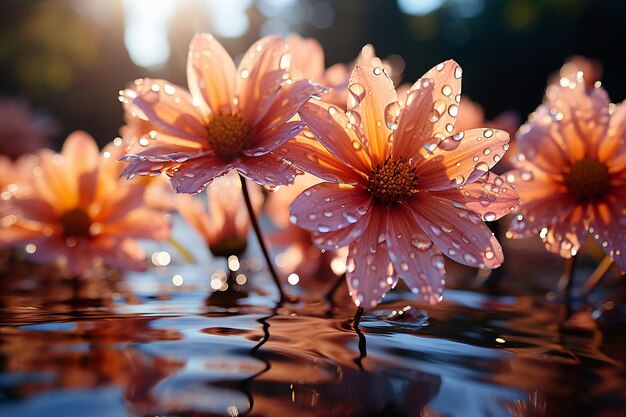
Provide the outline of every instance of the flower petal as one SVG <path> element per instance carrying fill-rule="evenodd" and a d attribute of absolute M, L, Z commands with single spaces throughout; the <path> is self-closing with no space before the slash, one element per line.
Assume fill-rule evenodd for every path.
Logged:
<path fill-rule="evenodd" d="M 546 250 L 558 254 L 564 258 L 570 258 L 577 253 L 585 238 L 587 233 L 584 222 L 585 212 L 585 206 L 577 205 L 567 215 L 560 217 L 547 227 L 547 232 L 541 234 Z"/>
<path fill-rule="evenodd" d="M 373 197 L 364 189 L 343 184 L 338 184 L 327 182 L 322 182 L 303 191 L 290 205 L 290 210 L 292 222 L 305 229 L 311 231 L 324 233 L 337 231 L 355 223 L 367 212 Z"/>
<path fill-rule="evenodd" d="M 171 175 L 171 181 L 172 185 L 177 192 L 182 193 L 196 194 L 203 190 L 207 185 L 211 183 L 213 179 L 224 174 L 234 167 L 234 163 L 224 163 L 222 159 L 215 155 L 207 155 L 202 157 L 191 159 L 181 164 Z"/>
<path fill-rule="evenodd" d="M 92 201 L 95 194 L 97 182 L 98 169 L 98 162 L 100 158 L 100 152 L 97 144 L 91 136 L 84 132 L 80 131 L 76 131 L 68 136 L 63 145 L 61 153 L 65 161 L 66 167 L 68 171 L 68 175 L 76 180 L 77 184 L 78 197 L 80 206 L 85 207 Z"/>
<path fill-rule="evenodd" d="M 598 160 L 605 163 L 609 168 L 609 172 L 614 173 L 623 173 L 626 169 L 626 148 L 625 144 L 626 138 L 626 100 L 616 105 L 611 117 L 609 124 L 609 128 L 606 139 L 600 142 L 598 152 Z"/>
<path fill-rule="evenodd" d="M 512 185 L 503 178 L 490 172 L 488 172 L 475 182 L 456 188 L 445 190 L 429 191 L 432 195 L 462 204 L 468 209 L 480 214 L 485 221 L 494 221 L 510 213 L 519 203 L 519 197 L 518 193 Z"/>
<path fill-rule="evenodd" d="M 187 66 L 187 75 L 190 92 L 202 110 L 202 114 L 209 115 L 215 113 L 231 113 L 232 105 L 235 89 L 236 68 L 232 58 L 220 43 L 211 34 L 196 34 L 191 41 L 189 48 Z"/>
<path fill-rule="evenodd" d="M 261 185 L 272 187 L 291 184 L 293 183 L 297 174 L 295 167 L 287 163 L 281 158 L 274 153 L 270 153 L 259 156 L 251 157 L 242 156 L 234 166 L 243 176 Z"/>
<path fill-rule="evenodd" d="M 299 111 L 300 117 L 313 133 L 318 141 L 335 157 L 350 167 L 363 173 L 368 175 L 371 170 L 372 164 L 371 159 L 361 141 L 354 130 L 348 127 L 350 125 L 350 121 L 343 111 L 335 106 L 320 102 L 313 103 L 309 102 L 302 106 Z"/>
<path fill-rule="evenodd" d="M 407 98 L 404 103 L 398 122 L 398 128 L 394 134 L 393 147 L 393 152 L 396 157 L 400 157 L 408 160 L 412 158 L 416 162 L 423 157 L 419 154 L 424 151 L 423 145 L 432 139 L 435 125 L 432 121 L 433 103 L 433 95 L 434 83 L 430 80 L 422 78 L 421 82 L 414 85 L 415 88 L 409 92 Z"/>
<path fill-rule="evenodd" d="M 274 151 L 279 147 L 300 133 L 304 127 L 304 123 L 298 121 L 294 121 L 266 129 L 254 136 L 254 144 L 250 149 L 245 150 L 241 153 L 248 156 L 260 156 Z"/>
<path fill-rule="evenodd" d="M 407 201 L 408 206 L 412 209 L 415 219 L 424 232 L 432 239 L 435 244 L 445 255 L 462 264 L 475 267 L 497 268 L 503 262 L 502 248 L 497 240 L 478 214 L 471 211 L 456 207 L 453 202 L 423 193 L 418 193 Z"/>
<path fill-rule="evenodd" d="M 423 81 L 428 80 L 433 83 L 432 107 L 429 107 L 430 114 L 429 119 L 434 125 L 432 130 L 433 134 L 442 135 L 437 137 L 442 138 L 451 135 L 454 131 L 455 120 L 458 113 L 461 96 L 461 91 L 462 69 L 454 60 L 448 60 L 437 65 L 424 74 L 408 91 L 412 91 L 418 88 L 424 88 Z"/>
<path fill-rule="evenodd" d="M 147 78 L 137 80 L 128 88 L 120 92 L 120 100 L 123 105 L 127 118 L 134 118 L 149 122 L 155 129 L 170 135 L 201 143 L 206 145 L 206 124 L 199 109 L 192 102 L 192 96 L 184 88 L 173 85 L 164 80 L 155 80 Z"/>
<path fill-rule="evenodd" d="M 626 200 L 626 187 L 622 187 L 620 191 L 609 197 L 606 202 L 598 204 L 590 204 L 588 211 L 590 225 L 589 230 L 597 242 L 603 249 L 615 262 L 619 269 L 622 273 L 626 272 L 626 220 L 624 204 Z"/>
<path fill-rule="evenodd" d="M 101 233 L 97 236 L 106 237 L 119 237 L 136 238 L 156 240 L 162 240 L 168 238 L 170 231 L 170 225 L 163 212 L 145 207 L 133 210 L 125 216 L 113 222 L 102 223 L 103 227 Z"/>
<path fill-rule="evenodd" d="M 137 241 L 130 239 L 125 239 L 120 242 L 115 241 L 115 245 L 109 245 L 105 248 L 98 248 L 97 255 L 102 258 L 103 262 L 108 266 L 123 270 L 144 271 L 147 267 L 147 262 L 145 252 Z"/>
<path fill-rule="evenodd" d="M 383 69 L 383 65 L 377 58 L 371 62 L 379 61 L 380 65 L 374 66 L 362 66 L 357 64 L 352 72 L 348 89 L 348 110 L 359 115 L 359 123 L 355 123 L 362 133 L 361 137 L 368 140 L 363 145 L 368 152 L 374 165 L 384 162 L 388 154 L 390 147 L 389 138 L 393 131 L 387 123 L 389 109 L 394 109 L 399 106 L 395 89 L 391 80 Z"/>
<path fill-rule="evenodd" d="M 350 246 L 347 261 L 346 279 L 351 297 L 357 307 L 369 308 L 377 305 L 391 288 L 397 283 L 397 277 L 393 268 L 384 239 L 386 224 L 387 209 L 379 206 L 373 206 L 372 213 L 368 228 Z"/>
<path fill-rule="evenodd" d="M 238 68 L 236 79 L 237 83 L 236 88 L 239 110 L 244 118 L 252 126 L 257 125 L 274 102 L 276 96 L 283 83 L 288 78 L 287 73 L 290 62 L 289 48 L 286 43 L 281 37 L 273 35 L 264 37 L 253 44 L 243 56 Z"/>
<path fill-rule="evenodd" d="M 452 188 L 467 183 L 472 183 L 482 176 L 499 161 L 508 148 L 509 134 L 501 130 L 485 128 L 478 128 L 456 134 L 445 139 L 432 149 L 432 154 L 417 163 L 416 168 L 420 189 L 439 190 Z"/>
<path fill-rule="evenodd" d="M 435 304 L 441 300 L 443 291 L 445 271 L 443 257 L 437 248 L 433 247 L 432 240 L 421 230 L 416 221 L 411 209 L 403 205 L 399 204 L 392 207 L 387 218 L 387 229 L 386 240 L 390 257 L 397 272 L 413 292 L 431 304 Z"/>

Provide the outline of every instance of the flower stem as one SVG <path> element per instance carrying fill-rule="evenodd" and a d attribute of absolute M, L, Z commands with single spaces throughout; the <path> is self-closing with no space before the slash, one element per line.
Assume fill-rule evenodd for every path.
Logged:
<path fill-rule="evenodd" d="M 195 263 L 196 261 L 193 255 L 183 246 L 177 241 L 171 237 L 167 239 L 167 242 L 172 246 L 182 255 L 186 262 L 191 263 Z"/>
<path fill-rule="evenodd" d="M 332 305 L 334 305 L 333 301 L 334 295 L 335 294 L 337 290 L 345 280 L 345 273 L 338 276 L 338 277 L 330 289 L 329 289 L 324 298 Z"/>
<path fill-rule="evenodd" d="M 563 276 L 566 280 L 566 284 L 564 290 L 565 317 L 566 320 L 570 318 L 573 312 L 572 301 L 572 293 L 574 285 L 574 281 L 573 277 L 577 255 L 573 255 L 571 258 L 566 260 L 566 262 Z"/>
<path fill-rule="evenodd" d="M 584 293 L 589 294 L 600 282 L 606 273 L 610 268 L 614 262 L 609 256 L 605 256 L 605 257 L 597 267 L 595 271 L 591 275 L 587 281 L 583 286 Z"/>
<path fill-rule="evenodd" d="M 278 304 L 282 303 L 286 298 L 279 279 L 271 261 L 268 251 L 264 242 L 264 240 L 253 209 L 248 190 L 245 178 L 239 173 L 239 177 L 241 182 L 242 190 L 245 202 L 250 218 L 254 230 L 270 273 L 279 291 L 279 297 Z"/>

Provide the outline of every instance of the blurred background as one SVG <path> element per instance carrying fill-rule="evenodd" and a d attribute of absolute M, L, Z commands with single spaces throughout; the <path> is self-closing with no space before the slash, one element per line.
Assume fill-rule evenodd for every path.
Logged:
<path fill-rule="evenodd" d="M 49 146 L 57 148 L 70 131 L 84 129 L 103 144 L 113 139 L 123 123 L 121 107 L 117 99 L 118 91 L 137 77 L 163 78 L 186 87 L 185 64 L 189 42 L 195 32 L 212 32 L 236 59 L 259 37 L 270 33 L 286 34 L 293 32 L 320 40 L 326 55 L 326 66 L 353 61 L 364 44 L 372 43 L 380 57 L 401 56 L 405 64 L 403 82 L 413 82 L 434 65 L 448 58 L 456 59 L 464 69 L 463 92 L 484 107 L 486 117 L 490 118 L 506 110 L 515 110 L 524 119 L 541 101 L 547 78 L 572 55 L 581 55 L 598 61 L 603 67 L 602 82 L 614 102 L 622 101 L 626 94 L 624 78 L 626 34 L 626 2 L 622 0 L 217 0 L 3 0 L 0 4 L 0 104 L 8 99 L 16 99 L 36 113 L 36 120 L 46 132 Z M 19 141 L 19 136 L 6 129 L 0 135 L 3 147 Z M 0 105 L 0 118 L 14 122 L 17 117 Z"/>

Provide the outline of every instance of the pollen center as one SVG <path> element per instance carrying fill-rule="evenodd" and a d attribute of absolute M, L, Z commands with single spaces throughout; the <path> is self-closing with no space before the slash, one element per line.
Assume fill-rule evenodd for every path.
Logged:
<path fill-rule="evenodd" d="M 248 144 L 248 137 L 249 129 L 248 125 L 244 119 L 237 115 L 226 114 L 215 116 L 208 126 L 208 132 L 209 142 L 215 152 L 220 156 L 226 159 L 230 159 L 234 157 L 244 150 Z"/>
<path fill-rule="evenodd" d="M 583 203 L 593 201 L 600 199 L 609 191 L 610 187 L 609 179 L 610 179 L 607 167 L 603 164 L 596 160 L 585 158 L 574 163 L 571 168 L 570 172 L 564 174 L 564 181 L 571 195 L 579 202 Z"/>
<path fill-rule="evenodd" d="M 415 169 L 412 164 L 402 159 L 394 159 L 390 157 L 382 164 L 378 164 L 372 171 L 368 180 L 369 186 L 368 191 L 373 195 L 375 199 L 385 204 L 390 205 L 400 201 L 405 200 L 417 192 L 417 183 L 418 179 L 415 173 Z"/>
<path fill-rule="evenodd" d="M 60 218 L 60 222 L 63 227 L 63 232 L 66 237 L 90 237 L 90 231 L 91 221 L 88 215 L 83 209 L 76 208 L 65 212 Z"/>

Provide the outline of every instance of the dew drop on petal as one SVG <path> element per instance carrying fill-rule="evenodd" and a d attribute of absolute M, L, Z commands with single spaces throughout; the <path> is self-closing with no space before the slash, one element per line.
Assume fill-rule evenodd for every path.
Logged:
<path fill-rule="evenodd" d="M 348 96 L 347 105 L 348 109 L 353 109 L 358 107 L 365 96 L 366 92 L 364 86 L 359 83 L 352 83 L 348 88 L 349 92 Z"/>
<path fill-rule="evenodd" d="M 398 117 L 401 111 L 401 106 L 396 100 L 386 106 L 384 112 L 385 122 L 387 126 L 390 130 L 395 130 L 398 125 Z"/>
<path fill-rule="evenodd" d="M 452 93 L 452 87 L 449 85 L 444 85 L 442 88 L 442 94 L 447 97 L 449 97 Z"/>
<path fill-rule="evenodd" d="M 441 269 L 444 267 L 444 260 L 442 255 L 438 254 L 432 256 L 431 261 L 432 265 L 436 268 Z"/>
<path fill-rule="evenodd" d="M 497 217 L 496 213 L 492 212 L 486 212 L 483 216 L 484 220 L 488 221 L 492 221 L 496 220 Z"/>
<path fill-rule="evenodd" d="M 462 71 L 461 67 L 457 66 L 454 71 L 454 76 L 456 79 L 460 79 L 462 76 L 463 71 Z"/>
<path fill-rule="evenodd" d="M 246 69 L 242 69 L 244 70 L 241 70 L 240 74 L 241 78 L 245 79 L 249 77 L 249 71 Z"/>
<path fill-rule="evenodd" d="M 493 130 L 489 129 L 488 129 L 484 131 L 484 136 L 485 138 L 489 138 L 493 136 Z"/>
<path fill-rule="evenodd" d="M 477 260 L 473 255 L 468 252 L 466 252 L 465 254 L 464 252 L 463 258 L 468 264 L 472 265 L 476 264 Z"/>
<path fill-rule="evenodd" d="M 449 106 L 448 110 L 448 114 L 451 116 L 455 117 L 458 115 L 458 111 L 459 107 L 455 104 L 453 104 Z"/>

